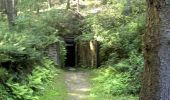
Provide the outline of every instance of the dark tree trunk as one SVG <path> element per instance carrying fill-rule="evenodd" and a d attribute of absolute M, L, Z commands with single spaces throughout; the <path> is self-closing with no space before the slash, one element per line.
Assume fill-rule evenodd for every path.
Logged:
<path fill-rule="evenodd" d="M 148 14 L 147 19 L 147 31 L 144 38 L 145 45 L 144 52 L 145 63 L 144 76 L 141 92 L 140 96 L 140 100 L 170 100 L 170 0 L 147 0 L 147 7 L 148 5 L 147 14 Z"/>
<path fill-rule="evenodd" d="M 15 19 L 17 15 L 16 6 L 16 2 L 17 4 L 16 0 L 6 0 L 6 6 L 7 4 L 6 8 L 8 20 L 9 27 L 10 29 L 13 25 L 14 27 L 15 21 Z"/>

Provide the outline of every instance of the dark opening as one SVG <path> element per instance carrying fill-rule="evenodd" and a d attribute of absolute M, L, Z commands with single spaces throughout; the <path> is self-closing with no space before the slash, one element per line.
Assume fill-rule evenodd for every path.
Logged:
<path fill-rule="evenodd" d="M 75 46 L 74 41 L 66 41 L 66 48 L 67 52 L 66 59 L 65 65 L 66 63 L 66 67 L 74 67 L 75 65 Z"/>

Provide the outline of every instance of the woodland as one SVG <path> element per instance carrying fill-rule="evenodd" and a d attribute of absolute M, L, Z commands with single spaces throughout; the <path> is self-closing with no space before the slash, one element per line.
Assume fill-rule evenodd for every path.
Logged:
<path fill-rule="evenodd" d="M 169 75 L 170 70 L 169 66 L 170 52 L 169 42 L 170 18 L 168 18 L 170 11 L 170 0 L 89 0 L 0 0 L 0 100 L 140 100 L 170 100 L 170 79 Z M 73 98 L 69 96 L 69 91 L 67 84 L 71 84 L 69 82 L 66 84 L 67 76 L 78 75 L 79 71 L 83 73 L 85 72 L 89 75 L 85 74 L 82 78 L 87 78 L 86 82 L 90 85 L 90 89 L 86 98 Z M 77 84 L 84 84 L 78 79 L 74 81 L 81 82 Z M 69 86 L 74 87 L 74 84 Z M 72 70 L 71 73 L 68 69 Z M 75 46 L 69 49 L 73 45 Z"/>

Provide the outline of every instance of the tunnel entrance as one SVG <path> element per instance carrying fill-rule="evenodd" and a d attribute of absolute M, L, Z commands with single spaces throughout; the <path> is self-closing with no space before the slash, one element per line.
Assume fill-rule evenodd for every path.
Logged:
<path fill-rule="evenodd" d="M 65 38 L 66 46 L 67 54 L 66 55 L 66 59 L 65 63 L 66 67 L 74 67 L 75 65 L 75 47 L 74 38 L 67 38 L 66 40 Z"/>

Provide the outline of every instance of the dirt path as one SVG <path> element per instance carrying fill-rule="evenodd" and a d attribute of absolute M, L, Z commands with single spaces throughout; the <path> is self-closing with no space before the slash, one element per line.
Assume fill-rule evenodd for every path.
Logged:
<path fill-rule="evenodd" d="M 69 94 L 68 98 L 70 98 L 67 100 L 88 100 L 87 97 L 88 99 L 90 89 L 90 85 L 88 81 L 89 74 L 88 72 L 80 71 L 76 71 L 76 69 L 71 69 L 65 73 L 65 81 L 67 85 L 68 89 L 68 96 Z"/>

